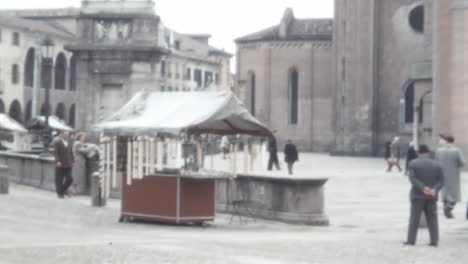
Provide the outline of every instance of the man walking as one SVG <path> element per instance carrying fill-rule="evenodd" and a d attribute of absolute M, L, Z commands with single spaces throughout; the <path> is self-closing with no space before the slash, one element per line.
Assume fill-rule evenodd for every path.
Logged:
<path fill-rule="evenodd" d="M 289 175 L 292 175 L 293 173 L 293 164 L 300 159 L 298 159 L 298 153 L 297 148 L 295 144 L 293 144 L 291 140 L 288 140 L 287 144 L 285 146 L 284 150 L 285 158 L 285 162 L 287 163 Z"/>
<path fill-rule="evenodd" d="M 437 211 L 437 199 L 438 193 L 442 187 L 444 182 L 443 172 L 439 163 L 430 159 L 430 153 L 429 148 L 425 145 L 420 145 L 418 153 L 418 158 L 409 163 L 409 178 L 412 186 L 410 194 L 411 207 L 409 225 L 407 240 L 404 244 L 407 245 L 415 245 L 421 216 L 422 212 L 424 212 L 429 230 L 430 240 L 430 246 L 437 247 L 439 238 Z"/>
<path fill-rule="evenodd" d="M 72 147 L 69 141 L 69 132 L 65 131 L 60 133 L 59 139 L 55 141 L 54 146 L 54 150 L 56 173 L 55 177 L 56 183 L 56 191 L 59 198 L 64 198 L 65 195 L 69 195 L 68 192 L 68 188 L 72 185 L 73 181 L 71 173 L 74 161 Z"/>
<path fill-rule="evenodd" d="M 454 145 L 455 138 L 451 136 L 444 137 L 446 143 L 439 147 L 436 152 L 435 156 L 437 161 L 441 164 L 443 171 L 445 179 L 444 189 L 443 187 L 442 191 L 442 200 L 444 204 L 444 215 L 449 219 L 453 218 L 452 210 L 453 210 L 457 202 L 461 202 L 461 188 L 460 169 L 465 165 L 465 160 L 461 150 Z"/>
<path fill-rule="evenodd" d="M 280 170 L 280 168 L 277 153 L 277 145 L 275 135 L 276 135 L 276 131 L 275 129 L 272 136 L 270 136 L 268 144 L 269 159 L 268 164 L 268 170 L 271 171 L 273 167 L 273 163 L 276 166 L 277 170 Z"/>

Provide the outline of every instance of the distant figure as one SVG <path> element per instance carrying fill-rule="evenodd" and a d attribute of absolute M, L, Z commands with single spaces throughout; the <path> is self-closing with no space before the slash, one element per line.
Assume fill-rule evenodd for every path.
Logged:
<path fill-rule="evenodd" d="M 268 164 L 268 170 L 271 171 L 273 167 L 273 163 L 276 166 L 277 170 L 280 170 L 280 168 L 277 153 L 278 149 L 277 148 L 277 144 L 275 136 L 277 132 L 276 133 L 276 129 L 271 136 L 270 136 L 268 144 L 269 159 Z"/>
<path fill-rule="evenodd" d="M 409 172 L 409 163 L 413 160 L 417 158 L 417 153 L 415 149 L 415 145 L 413 141 L 411 142 L 410 142 L 406 157 L 406 163 L 405 170 L 405 174 L 408 174 Z"/>
<path fill-rule="evenodd" d="M 224 135 L 225 136 L 222 136 L 220 144 L 220 148 L 222 151 L 223 155 L 223 159 L 226 159 L 226 157 L 229 152 L 229 141 L 228 137 Z"/>
<path fill-rule="evenodd" d="M 87 156 L 91 149 L 85 142 L 86 138 L 86 133 L 79 133 L 75 135 L 75 140 L 73 144 L 73 154 L 75 162 L 72 170 L 72 174 L 73 180 L 75 184 L 73 184 L 74 188 L 74 194 L 79 194 L 78 185 L 81 189 L 82 192 L 86 186 L 87 170 L 86 162 L 87 160 Z"/>
<path fill-rule="evenodd" d="M 451 136 L 447 136 L 445 139 L 446 143 L 441 145 L 437 150 L 435 154 L 436 160 L 440 162 L 444 173 L 445 179 L 445 184 L 442 190 L 442 200 L 444 204 L 444 215 L 449 219 L 453 218 L 452 210 L 453 210 L 457 202 L 461 202 L 461 188 L 460 169 L 465 165 L 465 160 L 462 152 L 459 148 L 454 145 L 455 138 Z"/>
<path fill-rule="evenodd" d="M 73 183 L 72 174 L 72 168 L 74 164 L 74 159 L 71 145 L 69 141 L 69 132 L 65 131 L 60 133 L 59 139 L 54 142 L 54 152 L 56 171 L 55 179 L 56 181 L 56 191 L 59 198 L 64 198 L 65 195 L 69 196 L 68 189 Z"/>
<path fill-rule="evenodd" d="M 401 173 L 402 170 L 400 166 L 400 154 L 399 137 L 395 137 L 392 142 L 387 142 L 386 145 L 386 159 L 388 166 L 387 172 L 391 172 L 393 166 L 397 166 L 397 167 Z"/>
<path fill-rule="evenodd" d="M 291 140 L 288 140 L 287 144 L 285 146 L 284 150 L 285 158 L 285 162 L 287 163 L 289 175 L 292 175 L 293 173 L 293 166 L 295 162 L 299 160 L 297 148 L 295 144 L 293 144 Z"/>
<path fill-rule="evenodd" d="M 425 145 L 420 145 L 418 153 L 418 158 L 410 162 L 409 167 L 409 179 L 412 186 L 410 194 L 411 207 L 407 241 L 403 244 L 408 245 L 415 245 L 421 216 L 422 212 L 424 212 L 428 227 L 430 238 L 430 246 L 437 247 L 439 238 L 437 211 L 437 196 L 444 183 L 444 177 L 442 169 L 439 163 L 431 159 L 430 158 L 430 149 Z"/>

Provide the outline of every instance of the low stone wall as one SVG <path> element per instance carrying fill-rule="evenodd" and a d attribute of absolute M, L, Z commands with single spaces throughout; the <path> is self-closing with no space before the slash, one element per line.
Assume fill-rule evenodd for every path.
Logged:
<path fill-rule="evenodd" d="M 9 152 L 0 152 L 0 163 L 9 167 L 9 180 L 14 183 L 27 185 L 52 191 L 55 191 L 55 172 L 54 161 L 52 157 L 39 157 L 38 155 L 28 154 L 24 154 Z"/>
<path fill-rule="evenodd" d="M 323 187 L 328 179 L 305 179 L 283 178 L 240 175 L 236 178 L 231 180 L 229 179 L 217 180 L 216 189 L 216 208 L 218 212 L 233 213 L 239 213 L 243 215 L 252 215 L 256 217 L 296 224 L 317 225 L 328 225 L 329 221 L 327 217 L 324 213 L 324 194 Z"/>

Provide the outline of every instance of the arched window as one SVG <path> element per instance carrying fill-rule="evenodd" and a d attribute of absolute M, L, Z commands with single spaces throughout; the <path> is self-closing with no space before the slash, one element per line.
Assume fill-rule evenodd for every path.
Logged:
<path fill-rule="evenodd" d="M 60 119 L 65 120 L 65 115 L 66 111 L 65 106 L 63 103 L 59 103 L 56 108 L 55 115 L 56 116 Z"/>
<path fill-rule="evenodd" d="M 25 122 L 29 122 L 31 120 L 32 116 L 32 102 L 33 101 L 29 100 L 26 106 L 25 117 Z"/>
<path fill-rule="evenodd" d="M 409 23 L 411 27 L 415 32 L 419 33 L 423 33 L 424 31 L 424 19 L 425 21 L 424 7 L 423 5 L 419 5 L 412 9 L 409 15 Z"/>
<path fill-rule="evenodd" d="M 296 69 L 292 69 L 289 73 L 289 123 L 293 125 L 294 125 L 298 124 L 299 106 L 299 75 L 297 70 Z"/>
<path fill-rule="evenodd" d="M 64 90 L 66 85 L 66 75 L 67 61 L 65 56 L 61 51 L 57 57 L 55 64 L 55 89 L 62 90 Z"/>
<path fill-rule="evenodd" d="M 5 113 L 5 105 L 3 101 L 3 100 L 0 99 L 0 113 Z"/>
<path fill-rule="evenodd" d="M 419 104 L 416 97 L 415 96 L 415 90 L 414 81 L 407 86 L 407 87 L 405 91 L 405 96 L 404 101 L 405 105 L 404 114 L 404 119 L 406 124 L 412 124 L 414 121 L 414 112 L 416 104 Z M 422 106 L 421 104 L 421 108 L 418 114 L 419 122 L 422 123 L 423 121 L 423 111 Z"/>
<path fill-rule="evenodd" d="M 12 69 L 11 76 L 12 84 L 18 84 L 19 82 L 19 68 L 18 64 L 14 64 L 12 65 Z"/>
<path fill-rule="evenodd" d="M 68 88 L 72 91 L 75 91 L 76 89 L 76 57 L 74 56 L 72 56 L 70 60 L 70 68 L 69 72 L 70 76 L 69 83 L 70 88 Z"/>
<path fill-rule="evenodd" d="M 35 49 L 30 47 L 27 53 L 24 68 L 24 78 L 25 86 L 32 87 L 33 87 L 34 77 L 35 71 L 34 73 L 35 55 Z"/>
<path fill-rule="evenodd" d="M 76 119 L 75 112 L 76 114 L 75 104 L 74 104 L 70 107 L 69 114 L 69 124 L 71 127 L 75 127 Z"/>
<path fill-rule="evenodd" d="M 43 116 L 50 115 L 51 113 L 51 108 L 50 104 L 48 105 L 45 104 L 47 103 L 43 103 L 41 107 L 40 113 L 42 117 Z"/>
<path fill-rule="evenodd" d="M 250 102 L 250 110 L 252 115 L 255 116 L 256 114 L 256 77 L 255 73 L 251 72 L 249 75 L 249 84 Z"/>
<path fill-rule="evenodd" d="M 16 100 L 14 100 L 10 106 L 9 113 L 10 117 L 11 117 L 17 121 L 17 122 L 22 123 L 22 111 L 21 104 Z"/>

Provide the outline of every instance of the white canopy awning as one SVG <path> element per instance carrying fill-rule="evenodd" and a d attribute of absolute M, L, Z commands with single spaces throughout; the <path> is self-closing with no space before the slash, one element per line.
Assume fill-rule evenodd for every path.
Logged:
<path fill-rule="evenodd" d="M 267 136 L 271 134 L 269 129 L 250 114 L 239 99 L 231 92 L 139 92 L 124 106 L 114 114 L 94 126 L 94 130 L 109 134 L 128 135 L 142 135 L 154 133 L 164 133 L 177 135 L 183 132 L 192 133 L 235 134 L 246 134 L 263 136 Z"/>
<path fill-rule="evenodd" d="M 56 116 L 49 116 L 49 126 L 53 129 L 61 131 L 74 131 L 74 129 L 66 125 L 65 121 L 64 121 Z M 42 124 L 40 125 L 45 125 L 45 120 L 47 119 L 43 116 L 38 116 L 34 118 L 33 122 L 33 124 L 35 120 L 37 120 Z"/>
<path fill-rule="evenodd" d="M 16 132 L 20 132 L 27 133 L 27 130 L 19 123 L 8 115 L 6 114 L 0 113 L 0 130 L 12 131 Z"/>

